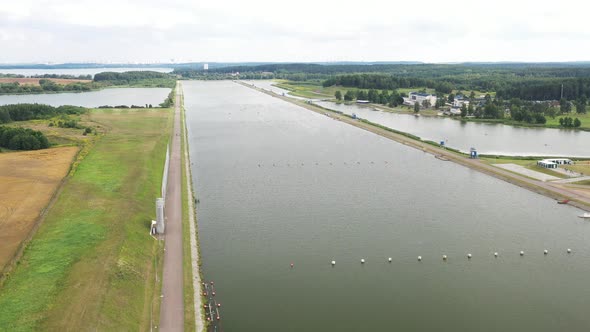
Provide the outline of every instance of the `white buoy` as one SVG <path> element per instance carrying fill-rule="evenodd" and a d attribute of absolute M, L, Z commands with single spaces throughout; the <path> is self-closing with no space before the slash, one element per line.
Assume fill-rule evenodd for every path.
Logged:
<path fill-rule="evenodd" d="M 567 249 L 567 253 L 571 253 L 572 250 L 569 248 Z"/>
<path fill-rule="evenodd" d="M 498 257 L 498 252 L 494 252 L 494 257 Z"/>
<path fill-rule="evenodd" d="M 520 256 L 523 256 L 524 255 L 524 251 L 520 251 Z"/>
<path fill-rule="evenodd" d="M 422 260 L 422 256 L 418 256 L 418 261 L 421 261 Z"/>
<path fill-rule="evenodd" d="M 361 259 L 361 264 L 364 264 L 365 263 L 365 259 Z"/>
<path fill-rule="evenodd" d="M 389 262 L 392 262 L 392 258 L 390 256 L 388 259 Z"/>
<path fill-rule="evenodd" d="M 548 250 L 546 248 L 544 251 L 544 255 L 547 255 L 548 254 Z"/>
<path fill-rule="evenodd" d="M 332 267 L 333 266 L 337 263 L 333 260 L 331 262 Z"/>
<path fill-rule="evenodd" d="M 447 255 L 444 255 L 442 256 L 443 260 L 447 260 Z"/>
<path fill-rule="evenodd" d="M 472 257 L 472 256 L 469 252 L 467 255 L 468 260 L 469 259 L 473 258 Z"/>

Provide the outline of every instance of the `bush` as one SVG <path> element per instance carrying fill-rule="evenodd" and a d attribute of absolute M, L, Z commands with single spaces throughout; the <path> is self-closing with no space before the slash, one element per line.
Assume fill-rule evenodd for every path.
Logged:
<path fill-rule="evenodd" d="M 0 126 L 0 146 L 13 150 L 35 150 L 47 148 L 49 147 L 49 143 L 46 137 L 39 131 L 35 131 L 30 129 L 15 127 Z"/>

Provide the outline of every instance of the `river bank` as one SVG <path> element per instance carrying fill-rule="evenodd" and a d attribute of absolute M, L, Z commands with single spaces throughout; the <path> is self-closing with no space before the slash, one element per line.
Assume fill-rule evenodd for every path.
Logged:
<path fill-rule="evenodd" d="M 284 96 L 278 95 L 268 91 L 238 81 L 237 83 L 291 103 L 312 111 L 328 116 L 332 118 L 396 141 L 405 145 L 421 150 L 434 156 L 443 156 L 448 160 L 479 171 L 535 192 L 552 198 L 557 200 L 566 199 L 570 200 L 569 204 L 590 212 L 590 198 L 577 192 L 564 187 L 556 187 L 548 183 L 535 180 L 507 171 L 492 166 L 478 159 L 471 159 L 461 152 L 439 147 L 429 142 L 419 140 L 411 135 L 366 121 L 361 121 L 344 114 L 319 106 Z"/>

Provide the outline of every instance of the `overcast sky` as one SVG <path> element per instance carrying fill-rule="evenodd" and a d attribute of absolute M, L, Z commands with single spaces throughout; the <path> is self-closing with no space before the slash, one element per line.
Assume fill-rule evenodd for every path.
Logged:
<path fill-rule="evenodd" d="M 478 0 L 414 1 L 376 0 L 349 1 L 301 0 L 294 1 L 174 0 L 0 0 L 0 63 L 45 62 L 121 62 L 192 61 L 223 62 L 256 61 L 306 62 L 311 61 L 413 61 L 436 62 L 481 61 L 567 61 L 590 60 L 590 5 L 584 0 L 510 0 L 482 1 Z"/>

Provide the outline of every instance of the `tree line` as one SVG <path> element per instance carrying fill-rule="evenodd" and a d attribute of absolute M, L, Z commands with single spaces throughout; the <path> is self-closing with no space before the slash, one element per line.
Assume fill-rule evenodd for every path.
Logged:
<path fill-rule="evenodd" d="M 47 148 L 49 147 L 49 142 L 45 135 L 39 131 L 32 130 L 32 129 L 16 127 L 0 126 L 0 147 L 7 148 L 13 150 L 35 150 Z"/>
<path fill-rule="evenodd" d="M 151 71 L 130 71 L 126 72 L 105 72 L 94 74 L 94 82 L 112 85 L 125 85 L 146 86 L 161 87 L 174 88 L 176 80 L 175 77 L 167 73 Z"/>
<path fill-rule="evenodd" d="M 366 100 L 370 102 L 384 105 L 388 105 L 391 107 L 395 107 L 399 105 L 403 104 L 404 99 L 402 98 L 406 95 L 401 94 L 394 90 L 393 91 L 383 90 L 379 91 L 375 89 L 371 89 L 367 91 L 363 90 L 356 90 L 358 91 L 350 90 L 346 91 L 343 95 L 339 89 L 335 93 L 335 98 L 340 101 Z"/>
<path fill-rule="evenodd" d="M 59 92 L 81 92 L 90 91 L 102 87 L 92 82 L 75 82 L 67 84 L 59 84 L 47 79 L 39 79 L 39 85 L 21 84 L 17 82 L 9 83 L 0 83 L 0 94 L 29 94 Z"/>
<path fill-rule="evenodd" d="M 66 115 L 81 114 L 87 111 L 85 108 L 81 107 L 66 105 L 55 107 L 43 104 L 12 104 L 10 105 L 6 105 L 0 106 L 0 124 L 16 121 L 25 121 L 37 119 L 47 119 L 59 115 Z"/>

